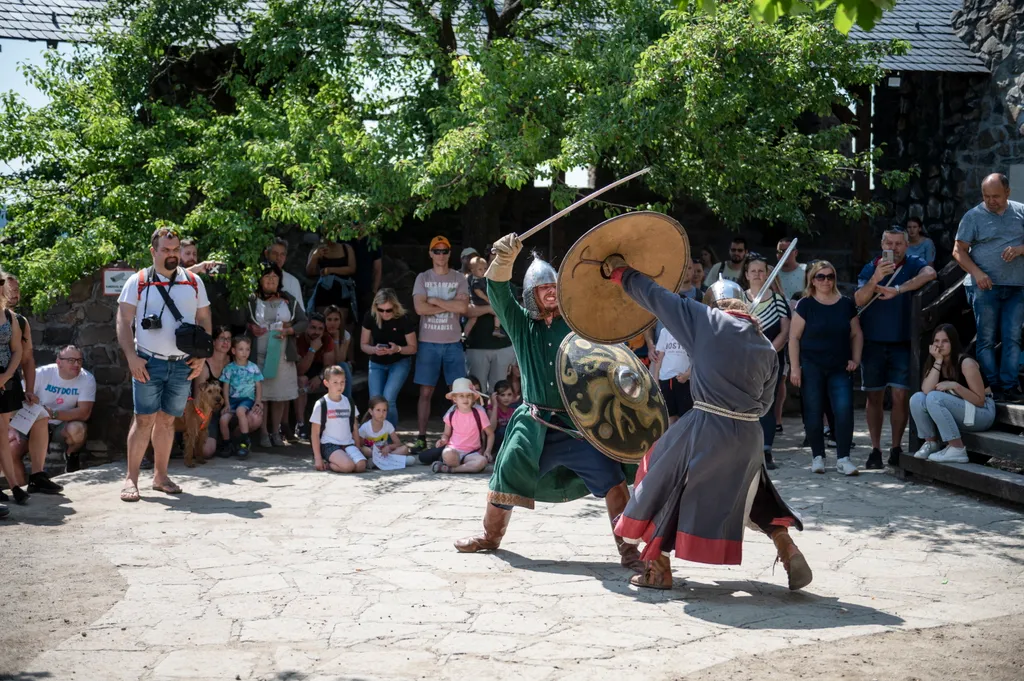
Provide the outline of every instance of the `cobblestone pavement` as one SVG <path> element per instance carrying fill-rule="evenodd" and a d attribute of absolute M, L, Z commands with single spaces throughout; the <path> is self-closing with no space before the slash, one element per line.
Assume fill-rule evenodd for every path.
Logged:
<path fill-rule="evenodd" d="M 789 433 L 779 442 L 777 486 L 805 516 L 806 530 L 795 537 L 816 572 L 813 584 L 803 593 L 789 593 L 781 565 L 773 570 L 774 550 L 767 538 L 748 532 L 743 566 L 725 567 L 675 562 L 676 587 L 670 592 L 634 591 L 626 583 L 628 573 L 618 567 L 603 502 L 591 499 L 515 513 L 501 551 L 491 555 L 460 555 L 451 540 L 479 530 L 486 476 L 436 476 L 423 466 L 396 473 L 341 476 L 313 471 L 304 456 L 256 453 L 246 462 L 220 460 L 197 469 L 172 468 L 185 493 L 175 498 L 143 488 L 143 501 L 129 506 L 117 499 L 124 466 L 112 465 L 67 475 L 66 498 L 33 496 L 30 506 L 13 508 L 12 521 L 27 524 L 63 512 L 62 532 L 72 534 L 120 574 L 113 604 L 92 621 L 49 639 L 14 670 L 16 679 L 217 679 L 446 679 L 587 680 L 641 673 L 646 680 L 675 678 L 744 655 L 883 632 L 974 621 L 1024 612 L 1024 517 L 1018 511 L 941 488 L 902 482 L 887 473 L 810 475 L 806 450 L 796 449 Z M 854 458 L 862 464 L 867 452 L 862 431 Z M 0 529 L 0 556 L 16 549 L 5 543 Z M 790 418 L 786 431 L 799 433 L 799 424 Z"/>

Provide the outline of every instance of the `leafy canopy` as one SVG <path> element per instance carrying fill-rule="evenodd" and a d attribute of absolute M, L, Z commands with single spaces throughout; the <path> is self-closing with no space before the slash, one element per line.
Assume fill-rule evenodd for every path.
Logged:
<path fill-rule="evenodd" d="M 621 174 L 650 164 L 648 183 L 663 207 L 680 198 L 702 201 L 730 224 L 753 218 L 806 225 L 813 199 L 825 198 L 852 216 L 875 209 L 843 196 L 852 172 L 867 170 L 873 155 L 842 153 L 852 129 L 821 118 L 851 102 L 850 92 L 879 78 L 876 62 L 882 47 L 849 43 L 821 13 L 800 14 L 771 23 L 750 21 L 747 2 L 721 3 L 714 15 L 694 6 L 674 10 L 675 0 L 483 0 L 269 0 L 260 13 L 252 13 L 244 0 L 112 0 L 93 17 L 93 42 L 67 54 L 49 50 L 44 67 L 24 67 L 30 79 L 51 101 L 35 110 L 11 92 L 0 95 L 0 158 L 21 168 L 0 178 L 11 221 L 4 234 L 5 265 L 19 273 L 26 293 L 39 310 L 82 275 L 119 258 L 143 265 L 152 229 L 168 226 L 199 239 L 204 256 L 229 260 L 234 297 L 249 291 L 262 250 L 276 231 L 292 225 L 341 239 L 364 234 L 380 237 L 411 219 L 469 205 L 498 188 L 516 190 L 543 176 L 554 180 L 555 204 L 565 206 L 576 193 L 558 181 L 560 172 L 582 165 L 602 166 Z M 248 27 L 241 42 L 224 33 L 232 25 Z"/>

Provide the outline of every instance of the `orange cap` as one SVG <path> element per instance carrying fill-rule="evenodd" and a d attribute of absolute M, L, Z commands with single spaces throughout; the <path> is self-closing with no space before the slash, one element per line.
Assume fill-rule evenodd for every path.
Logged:
<path fill-rule="evenodd" d="M 438 235 L 433 238 L 430 243 L 429 248 L 431 250 L 438 246 L 444 246 L 450 250 L 451 246 L 449 241 L 445 236 Z"/>

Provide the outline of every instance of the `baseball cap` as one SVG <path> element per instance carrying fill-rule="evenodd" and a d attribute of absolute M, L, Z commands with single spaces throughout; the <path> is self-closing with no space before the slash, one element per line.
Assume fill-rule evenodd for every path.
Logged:
<path fill-rule="evenodd" d="M 430 243 L 429 249 L 432 250 L 439 246 L 443 246 L 444 247 L 450 249 L 451 247 L 450 243 L 446 237 L 439 235 L 433 238 Z"/>
<path fill-rule="evenodd" d="M 479 252 L 475 248 L 471 247 L 467 247 L 462 250 L 460 257 L 461 260 L 471 255 L 479 255 Z"/>

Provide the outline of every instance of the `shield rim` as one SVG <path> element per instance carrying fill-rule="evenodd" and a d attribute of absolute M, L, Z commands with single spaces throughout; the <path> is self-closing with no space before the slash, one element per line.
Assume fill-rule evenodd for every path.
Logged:
<path fill-rule="evenodd" d="M 562 316 L 573 331 L 581 337 L 591 342 L 606 345 L 612 345 L 624 342 L 636 336 L 645 332 L 656 324 L 658 318 L 651 313 L 650 319 L 638 329 L 624 336 L 615 338 L 601 338 L 593 337 L 576 328 L 569 316 L 565 314 L 563 304 L 563 288 L 561 284 L 564 270 L 579 246 L 588 236 L 609 224 L 616 221 L 636 216 L 656 216 L 664 220 L 678 231 L 687 247 L 687 258 L 691 257 L 688 236 L 682 224 L 669 215 L 655 211 L 632 211 L 608 219 L 593 227 L 578 238 L 568 250 L 563 257 L 557 273 L 557 280 L 559 284 L 557 291 L 559 307 Z M 671 290 L 677 293 L 682 286 L 687 267 L 683 267 L 676 282 Z"/>
<path fill-rule="evenodd" d="M 556 380 L 565 411 L 584 440 L 593 446 L 604 456 L 621 464 L 630 465 L 638 465 L 649 452 L 644 452 L 635 459 L 626 459 L 607 449 L 603 444 L 592 439 L 590 433 L 578 424 L 575 415 L 570 407 L 571 401 L 568 397 L 563 384 L 561 367 L 566 355 L 568 346 L 574 335 L 590 342 L 595 342 L 574 331 L 564 337 L 559 346 L 556 356 Z M 661 392 L 659 383 L 639 361 L 628 347 L 621 343 L 605 343 L 597 342 L 596 345 L 619 346 L 629 356 L 633 357 L 641 370 L 641 375 L 646 374 L 650 379 L 653 386 L 653 390 L 659 397 L 659 405 L 666 424 L 665 433 L 670 426 L 667 405 L 664 396 Z"/>

